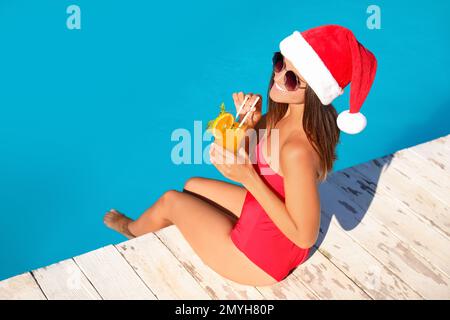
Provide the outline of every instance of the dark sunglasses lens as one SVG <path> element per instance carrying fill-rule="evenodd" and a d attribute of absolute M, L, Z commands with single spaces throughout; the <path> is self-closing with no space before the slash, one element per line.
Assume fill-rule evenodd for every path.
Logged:
<path fill-rule="evenodd" d="M 285 86 L 287 90 L 292 91 L 296 90 L 298 83 L 298 79 L 296 75 L 293 71 L 287 71 L 285 74 Z"/>
<path fill-rule="evenodd" d="M 273 59 L 273 67 L 274 71 L 278 73 L 279 72 L 283 69 L 284 61 L 283 62 L 283 57 L 281 53 L 278 52 L 274 54 Z"/>

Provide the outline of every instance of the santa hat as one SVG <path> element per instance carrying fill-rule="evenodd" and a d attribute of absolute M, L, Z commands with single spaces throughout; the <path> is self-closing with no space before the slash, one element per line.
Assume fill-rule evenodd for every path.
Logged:
<path fill-rule="evenodd" d="M 281 53 L 289 60 L 313 90 L 324 105 L 328 105 L 337 97 L 343 93 L 343 89 L 351 82 L 350 99 L 350 108 L 338 114 L 337 123 L 339 129 L 349 134 L 357 134 L 365 128 L 367 121 L 364 115 L 360 113 L 360 109 L 369 91 L 375 76 L 377 64 L 376 58 L 371 52 L 358 42 L 353 34 L 349 29 L 336 25 L 328 25 L 311 29 L 304 32 L 295 31 L 289 36 L 282 40 L 279 45 Z"/>

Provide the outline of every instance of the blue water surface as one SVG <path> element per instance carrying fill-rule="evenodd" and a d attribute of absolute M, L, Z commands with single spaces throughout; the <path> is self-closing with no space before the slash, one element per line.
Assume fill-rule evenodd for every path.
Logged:
<path fill-rule="evenodd" d="M 362 110 L 369 122 L 365 132 L 355 136 L 342 134 L 335 170 L 342 169 L 449 133 L 450 38 L 448 25 L 449 1 L 310 1 L 170 1 L 42 0 L 38 1 L 0 0 L 0 280 L 125 239 L 104 227 L 102 217 L 107 209 L 115 207 L 135 218 L 168 189 L 180 189 L 190 176 L 222 177 L 214 167 L 205 163 L 177 166 L 171 160 L 171 151 L 176 142 L 171 141 L 171 133 L 178 128 L 194 129 L 194 120 L 205 122 L 216 116 L 222 101 L 232 110 L 232 93 L 238 91 L 266 94 L 271 68 L 271 56 L 278 48 L 279 41 L 296 30 L 304 30 L 323 24 L 340 24 L 353 30 L 358 39 L 377 56 L 379 68 L 373 88 Z M 371 30 L 366 27 L 367 6 L 377 4 L 381 10 L 381 30 Z M 76 3 L 81 9 L 81 30 L 68 30 L 66 7 Z M 348 108 L 348 89 L 334 104 L 339 112 Z"/>

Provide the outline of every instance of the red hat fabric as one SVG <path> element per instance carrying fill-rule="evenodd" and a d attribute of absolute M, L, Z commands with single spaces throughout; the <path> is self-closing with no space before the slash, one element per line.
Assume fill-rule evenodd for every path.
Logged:
<path fill-rule="evenodd" d="M 365 117 L 360 111 L 363 103 L 367 96 L 375 77 L 377 61 L 372 53 L 357 41 L 351 30 L 337 25 L 327 25 L 314 28 L 303 32 L 295 31 L 279 43 L 280 52 L 289 60 L 310 86 L 324 105 L 328 105 L 337 97 L 342 94 L 345 87 L 351 82 L 350 99 L 350 108 L 338 114 L 337 123 L 339 129 L 349 134 L 356 134 L 360 132 L 366 127 L 367 121 Z"/>

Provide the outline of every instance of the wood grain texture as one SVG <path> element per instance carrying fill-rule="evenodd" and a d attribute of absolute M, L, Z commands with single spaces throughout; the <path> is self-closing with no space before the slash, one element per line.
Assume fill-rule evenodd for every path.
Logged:
<path fill-rule="evenodd" d="M 427 166 L 423 164 L 423 159 L 416 153 L 409 149 L 405 149 L 395 153 L 391 164 L 393 164 L 402 175 L 413 177 L 414 182 L 427 190 L 434 195 L 441 201 L 450 206 L 450 171 L 442 169 L 436 166 Z"/>
<path fill-rule="evenodd" d="M 317 300 L 319 297 L 310 290 L 300 281 L 296 277 L 292 275 L 282 281 L 270 286 L 258 286 L 256 287 L 266 299 L 281 300 Z"/>
<path fill-rule="evenodd" d="M 139 277 L 125 259 L 119 253 L 114 246 L 107 246 L 74 258 L 75 261 L 79 267 L 96 289 L 103 299 L 156 299 L 155 296 Z"/>
<path fill-rule="evenodd" d="M 417 299 L 422 297 L 405 282 L 380 261 L 378 257 L 363 247 L 348 234 L 349 230 L 344 230 L 339 223 L 335 222 L 334 215 L 341 218 L 355 213 L 355 209 L 349 204 L 348 199 L 333 186 L 328 183 L 323 183 L 320 187 L 321 202 L 325 204 L 322 207 L 321 232 L 321 241 L 319 250 L 360 287 L 374 299 Z M 352 224 L 353 229 L 356 230 L 361 227 L 360 223 L 355 226 Z M 376 241 L 375 235 L 371 241 Z"/>
<path fill-rule="evenodd" d="M 245 300 L 250 299 L 263 299 L 264 297 L 256 288 L 249 286 L 241 285 L 225 278 L 218 274 L 205 264 L 193 250 L 176 226 L 171 226 L 156 232 L 156 235 L 167 247 L 181 263 L 185 269 L 189 271 L 202 287 L 210 296 L 213 299 L 241 299 Z"/>
<path fill-rule="evenodd" d="M 421 256 L 416 251 L 412 249 L 408 242 L 403 241 L 394 234 L 385 226 L 371 217 L 372 212 L 375 208 L 371 206 L 362 221 L 355 222 L 355 217 L 350 214 L 345 214 L 340 203 L 336 201 L 340 198 L 348 198 L 346 194 L 341 197 L 344 193 L 333 186 L 324 185 L 322 190 L 326 193 L 326 201 L 327 205 L 324 209 L 325 214 L 329 217 L 333 214 L 337 214 L 340 218 L 339 223 L 343 225 L 352 225 L 354 222 L 359 224 L 353 229 L 346 230 L 346 234 L 380 261 L 383 265 L 389 269 L 422 296 L 428 299 L 442 298 L 450 295 L 450 282 L 448 276 Z M 357 211 L 361 210 L 350 200 L 347 203 Z M 379 210 L 386 210 L 386 207 L 380 207 Z M 389 207 L 389 210 L 395 210 L 395 207 Z"/>
<path fill-rule="evenodd" d="M 45 300 L 46 298 L 31 274 L 32 273 L 26 273 L 4 280 L 0 282 L 0 300 Z"/>
<path fill-rule="evenodd" d="M 328 259 L 321 252 L 317 250 L 308 260 L 297 268 L 293 273 L 296 277 L 298 281 L 300 281 L 321 299 L 331 299 L 335 300 L 346 299 L 355 299 L 362 300 L 371 299 L 369 295 L 367 294 L 351 280 Z"/>
<path fill-rule="evenodd" d="M 158 299 L 211 299 L 207 293 L 159 239 L 152 233 L 150 233 L 118 245 L 117 248 L 140 277 L 154 293 Z"/>
<path fill-rule="evenodd" d="M 412 173 L 408 173 L 403 169 L 399 168 L 395 161 L 395 156 L 388 156 L 369 162 L 361 164 L 342 172 L 335 173 L 331 176 L 338 178 L 344 175 L 352 176 L 356 172 L 361 173 L 354 180 L 352 185 L 345 185 L 356 197 L 362 188 L 366 191 L 364 196 L 367 202 L 372 201 L 376 192 L 377 198 L 389 198 L 401 203 L 404 207 L 408 207 L 407 211 L 412 213 L 427 220 L 430 227 L 435 229 L 450 238 L 450 210 L 449 205 L 438 197 L 432 192 L 433 188 L 427 188 L 416 180 L 417 174 Z M 445 175 L 442 173 L 440 181 L 445 180 Z M 429 167 L 428 172 L 432 171 L 433 167 Z M 356 188 L 354 192 L 352 186 Z M 343 187 L 339 185 L 340 181 L 336 185 Z"/>
<path fill-rule="evenodd" d="M 99 300 L 101 297 L 76 264 L 71 258 L 52 265 L 32 271 L 33 274 L 41 289 L 49 300 L 57 299 L 82 300 Z"/>
<path fill-rule="evenodd" d="M 440 139 L 436 139 L 428 142 L 422 143 L 408 149 L 416 153 L 424 158 L 429 163 L 444 170 L 444 171 L 449 172 L 450 164 L 450 149 L 448 148 L 449 140 L 449 135 Z"/>
<path fill-rule="evenodd" d="M 376 197 L 372 195 L 375 191 L 373 187 L 374 183 L 371 182 L 358 171 L 352 169 L 345 172 L 335 174 L 328 180 L 340 190 L 345 193 L 347 199 L 351 200 L 356 213 L 351 216 L 359 221 L 362 219 L 373 219 L 378 223 L 382 225 L 405 243 L 412 249 L 443 272 L 448 277 L 450 274 L 450 256 L 447 249 L 450 248 L 450 240 L 437 229 L 432 227 L 423 216 L 414 214 L 410 208 L 395 198 L 395 192 L 384 192 L 380 191 L 381 186 L 377 186 Z M 362 216 L 367 207 L 369 210 L 364 217 Z"/>

